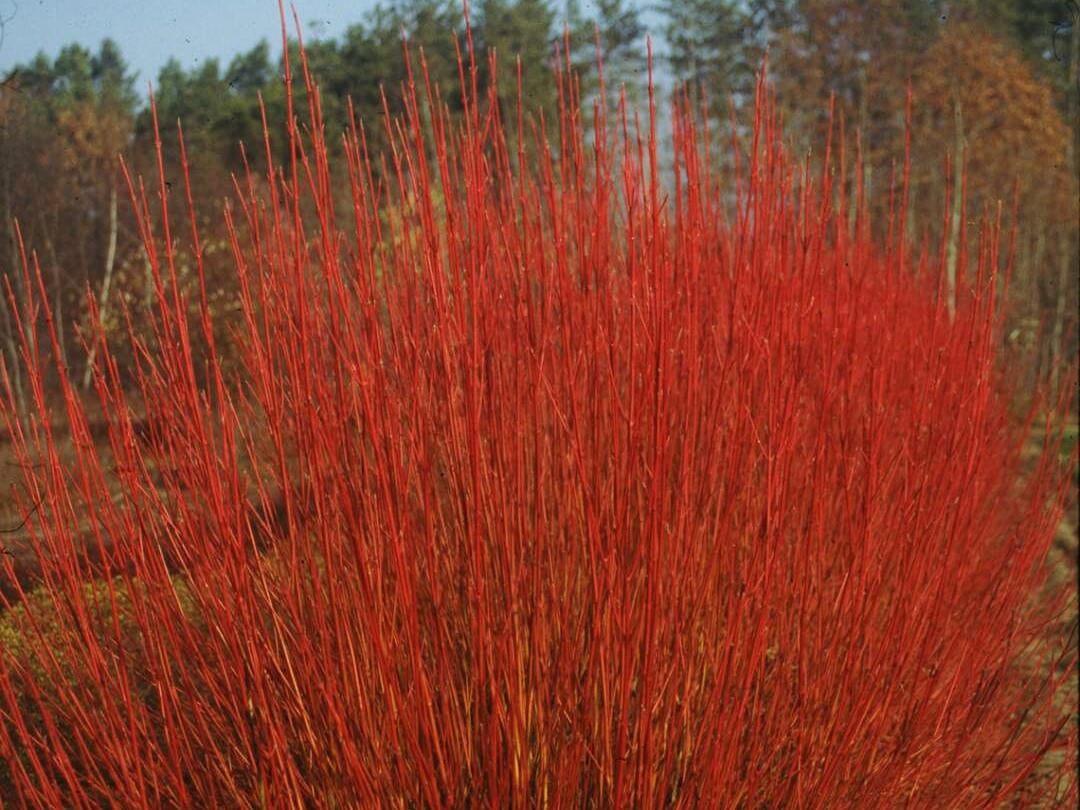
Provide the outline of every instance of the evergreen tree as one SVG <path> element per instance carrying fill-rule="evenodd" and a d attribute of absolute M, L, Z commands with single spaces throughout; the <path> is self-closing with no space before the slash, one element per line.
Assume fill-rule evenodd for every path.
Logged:
<path fill-rule="evenodd" d="M 584 95 L 594 93 L 598 84 L 596 52 L 597 36 L 603 59 L 606 85 L 609 93 L 608 107 L 611 112 L 616 109 L 620 87 L 625 87 L 628 100 L 632 102 L 639 101 L 648 79 L 644 29 L 637 6 L 623 0 L 596 0 L 587 4 L 587 11 L 583 10 L 581 0 L 568 0 L 566 11 L 566 19 L 570 34 L 574 67 L 582 80 Z"/>
<path fill-rule="evenodd" d="M 185 141 L 190 154 L 201 158 L 202 154 L 225 156 L 227 147 L 222 136 L 228 112 L 230 94 L 218 60 L 211 58 L 187 72 L 176 59 L 170 59 L 161 70 L 154 91 L 162 137 L 168 155 L 176 155 L 175 134 L 177 121 L 181 121 L 185 134 Z M 148 110 L 140 118 L 138 129 L 141 137 L 149 137 L 151 124 Z M 230 146 L 235 150 L 235 142 Z"/>
<path fill-rule="evenodd" d="M 433 88 L 452 109 L 460 109 L 460 92 L 455 39 L 461 44 L 464 38 L 463 20 L 460 8 L 453 0 L 401 0 L 389 7 L 377 7 L 369 17 L 368 47 L 371 51 L 369 60 L 357 59 L 353 70 L 367 60 L 368 76 L 376 75 L 385 83 L 392 109 L 397 107 L 400 95 L 398 85 L 406 79 L 405 46 L 409 49 L 415 81 L 422 82 L 420 57 L 422 52 Z M 356 81 L 363 81 L 362 76 L 356 76 Z"/>
<path fill-rule="evenodd" d="M 130 72 L 127 63 L 122 56 L 118 45 L 112 39 L 106 38 L 101 42 L 98 52 L 90 58 L 90 77 L 95 92 L 102 103 L 117 107 L 132 116 L 138 103 L 138 98 L 134 88 L 136 75 Z"/>
<path fill-rule="evenodd" d="M 734 96 L 738 103 L 750 92 L 756 66 L 748 62 L 747 46 L 750 42 L 751 20 L 743 3 L 732 0 L 664 0 L 659 7 L 666 17 L 665 33 L 668 46 L 668 61 L 678 85 L 696 95 L 703 91 L 709 99 L 714 110 L 725 110 L 728 96 Z"/>
<path fill-rule="evenodd" d="M 497 55 L 497 79 L 499 94 L 506 109 L 512 108 L 517 92 L 517 62 L 520 58 L 522 78 L 522 102 L 528 113 L 544 109 L 550 121 L 556 102 L 556 89 L 551 77 L 555 15 L 546 0 L 482 0 L 477 4 L 478 16 L 475 22 L 475 35 L 480 48 L 479 58 L 481 71 L 486 75 L 488 53 L 493 50 Z M 485 76 L 489 83 L 496 77 Z"/>

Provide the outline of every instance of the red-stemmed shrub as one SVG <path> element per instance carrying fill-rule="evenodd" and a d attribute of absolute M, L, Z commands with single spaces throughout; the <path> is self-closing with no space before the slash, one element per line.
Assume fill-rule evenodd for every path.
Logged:
<path fill-rule="evenodd" d="M 95 389 L 108 419 L 107 441 L 94 439 L 79 398 L 60 373 L 60 413 L 45 394 L 52 325 L 45 295 L 17 308 L 29 372 L 37 411 L 25 422 L 4 411 L 25 479 L 20 502 L 37 567 L 36 590 L 7 563 L 9 597 L 0 660 L 0 747 L 4 801 L 23 807 L 988 807 L 1075 798 L 1071 648 L 1056 636 L 1064 596 L 1045 589 L 1045 561 L 1069 478 L 1050 451 L 1032 469 L 1020 459 L 1026 430 L 1008 414 L 994 294 L 1009 263 L 1007 234 L 986 226 L 977 255 L 960 257 L 965 286 L 953 321 L 939 293 L 940 257 L 896 235 L 875 241 L 861 199 L 854 220 L 828 155 L 821 176 L 785 158 L 774 113 L 760 84 L 753 131 L 723 182 L 687 108 L 673 106 L 675 171 L 662 176 L 652 98 L 644 127 L 602 109 L 586 138 L 572 81 L 561 74 L 558 143 L 525 148 L 545 127 L 501 119 L 493 94 L 480 98 L 471 48 L 461 73 L 467 113 L 453 125 L 418 71 L 402 121 L 385 121 L 394 149 L 379 162 L 368 155 L 360 126 L 344 136 L 344 163 L 331 166 L 314 86 L 305 74 L 310 110 L 290 110 L 290 163 L 238 181 L 229 221 L 242 309 L 227 333 L 245 358 L 241 375 L 221 371 L 221 326 L 207 308 L 191 323 L 178 290 L 177 244 L 200 253 L 190 187 L 130 183 L 157 289 L 152 342 L 138 345 L 133 386 L 101 345 Z M 352 218 L 335 214 L 331 177 L 348 172 Z M 33 256 L 24 259 L 28 285 L 41 280 Z"/>

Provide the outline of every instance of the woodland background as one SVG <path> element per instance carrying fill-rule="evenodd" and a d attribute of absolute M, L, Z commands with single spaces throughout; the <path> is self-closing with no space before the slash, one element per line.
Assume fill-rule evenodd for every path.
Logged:
<path fill-rule="evenodd" d="M 1058 389 L 1077 349 L 1078 236 L 1077 173 L 1080 6 L 1070 0 L 664 0 L 647 11 L 627 0 L 556 3 L 545 0 L 478 0 L 472 4 L 472 32 L 479 48 L 494 47 L 500 55 L 498 85 L 511 96 L 516 82 L 514 55 L 519 53 L 526 107 L 551 113 L 558 104 L 550 71 L 566 28 L 585 96 L 596 95 L 595 36 L 603 49 L 611 104 L 622 86 L 631 102 L 643 102 L 647 83 L 646 16 L 656 51 L 655 66 L 666 98 L 677 88 L 709 97 L 710 132 L 725 141 L 753 103 L 754 75 L 767 52 L 769 71 L 792 153 L 819 162 L 830 119 L 823 113 L 834 98 L 834 151 L 842 140 L 849 158 L 844 179 L 849 191 L 859 182 L 870 203 L 875 229 L 886 237 L 890 191 L 903 169 L 907 91 L 912 93 L 911 200 L 903 232 L 916 250 L 944 245 L 944 279 L 967 239 L 973 249 L 980 218 L 999 216 L 1018 233 L 1005 350 L 1016 357 L 1021 390 Z M 152 286 L 118 156 L 123 154 L 133 176 L 154 174 L 154 134 L 149 106 L 116 43 L 106 39 L 93 48 L 74 42 L 52 59 L 43 54 L 10 72 L 0 86 L 0 274 L 7 295 L 26 300 L 15 224 L 39 257 L 58 324 L 63 365 L 76 383 L 89 387 L 93 358 L 79 347 L 94 325 L 87 293 L 97 296 L 101 328 L 112 336 L 142 329 L 140 310 L 152 304 Z M 225 331 L 238 294 L 222 210 L 247 160 L 256 177 L 265 162 L 260 97 L 273 132 L 285 116 L 280 49 L 264 41 L 225 64 L 213 59 L 187 71 L 175 59 L 166 62 L 153 83 L 163 133 L 167 176 L 182 177 L 174 122 L 182 119 L 216 314 Z M 401 35 L 424 51 L 431 80 L 452 110 L 460 106 L 455 41 L 465 42 L 464 18 L 458 0 L 398 0 L 376 8 L 339 37 L 305 43 L 319 84 L 331 142 L 350 125 L 348 98 L 376 156 L 385 143 L 381 118 L 396 111 L 406 71 Z M 23 409 L 30 395 L 19 370 L 17 326 L 5 305 L 0 308 L 0 351 Z M 958 195 L 943 192 L 961 162 L 966 168 L 967 228 L 962 228 Z M 182 282 L 195 290 L 197 277 L 191 255 L 181 261 Z M 853 167 L 857 151 L 866 165 L 860 177 Z M 182 182 L 170 191 L 182 207 Z M 342 181 L 340 206 L 350 203 Z M 481 82 L 493 80 L 482 63 Z"/>

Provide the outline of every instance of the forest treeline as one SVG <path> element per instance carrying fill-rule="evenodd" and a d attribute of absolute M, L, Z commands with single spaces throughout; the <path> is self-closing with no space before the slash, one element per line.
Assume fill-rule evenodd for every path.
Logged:
<path fill-rule="evenodd" d="M 928 244 L 946 278 L 964 244 L 979 239 L 979 222 L 1001 212 L 1008 230 L 1015 204 L 1017 241 L 1006 342 L 1009 350 L 1024 358 L 1029 391 L 1036 382 L 1056 386 L 1062 359 L 1076 357 L 1078 264 L 1077 111 L 1080 7 L 1072 0 L 662 0 L 651 17 L 658 69 L 694 98 L 709 97 L 710 129 L 716 138 L 730 137 L 731 113 L 752 105 L 754 76 L 765 55 L 791 152 L 819 160 L 833 103 L 834 150 L 842 137 L 847 155 L 861 154 L 865 169 L 858 174 L 849 159 L 842 182 L 848 196 L 861 183 L 875 228 L 900 227 L 915 251 Z M 0 274 L 15 300 L 26 299 L 15 223 L 39 260 L 59 329 L 62 364 L 77 385 L 91 385 L 90 365 L 79 345 L 100 326 L 107 335 L 140 328 L 139 309 L 153 304 L 152 283 L 118 157 L 121 153 L 134 175 L 155 173 L 155 140 L 149 108 L 117 44 L 107 39 L 92 50 L 79 43 L 13 68 L 0 89 L 0 214 L 4 230 Z M 166 173 L 178 211 L 184 207 L 175 121 L 182 120 L 214 308 L 226 316 L 237 294 L 223 212 L 235 175 L 265 169 L 262 114 L 279 133 L 286 113 L 281 50 L 264 41 L 226 63 L 212 58 L 188 69 L 172 58 L 153 81 L 158 115 L 162 123 Z M 639 5 L 628 0 L 478 0 L 472 3 L 472 35 L 478 51 L 499 53 L 498 76 L 490 76 L 488 60 L 480 58 L 478 81 L 513 98 L 518 81 L 515 55 L 520 55 L 522 96 L 529 111 L 546 110 L 549 122 L 558 101 L 550 67 L 567 29 L 584 96 L 597 94 L 596 42 L 602 50 L 611 105 L 622 87 L 632 102 L 642 102 L 647 79 L 646 28 Z M 372 156 L 383 151 L 382 118 L 396 113 L 407 66 L 400 39 L 422 48 L 431 84 L 453 115 L 462 108 L 456 52 L 466 39 L 459 0 L 398 0 L 380 6 L 336 38 L 305 43 L 331 137 L 350 126 L 350 107 L 364 126 Z M 905 223 L 888 223 L 889 194 L 903 165 L 909 87 L 912 99 L 910 200 Z M 17 322 L 0 306 L 0 349 L 20 402 L 31 395 L 19 373 Z M 179 280 L 195 293 L 198 282 L 190 249 L 182 238 L 177 242 Z M 966 217 L 945 192 L 961 163 L 966 169 Z M 88 305 L 88 291 L 98 299 L 96 313 Z"/>

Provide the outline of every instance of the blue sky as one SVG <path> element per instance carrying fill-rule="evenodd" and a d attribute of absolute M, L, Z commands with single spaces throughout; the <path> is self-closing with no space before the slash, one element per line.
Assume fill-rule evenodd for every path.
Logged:
<path fill-rule="evenodd" d="M 280 37 L 277 0 L 0 0 L 0 18 L 3 38 L 0 42 L 0 78 L 16 64 L 28 62 L 41 50 L 52 58 L 65 45 L 75 41 L 94 51 L 106 36 L 115 40 L 133 70 L 138 71 L 137 86 L 144 93 L 148 81 L 156 81 L 158 71 L 169 57 L 176 57 L 188 69 L 216 56 L 226 65 L 231 57 L 254 46 L 262 37 L 268 39 L 275 54 Z M 376 5 L 376 0 L 294 0 L 306 38 L 339 36 L 349 25 L 359 21 Z M 561 0 L 555 0 L 556 9 L 564 6 Z"/>
<path fill-rule="evenodd" d="M 265 36 L 271 43 L 273 53 L 280 38 L 279 20 L 276 0 L 0 0 L 0 20 L 4 21 L 0 55 L 0 77 L 17 64 L 29 61 L 41 49 L 52 58 L 65 43 L 78 42 L 95 51 L 103 37 L 114 38 L 131 67 L 139 73 L 137 81 L 141 91 L 150 80 L 156 81 L 158 70 L 173 55 L 187 68 L 197 65 L 207 58 L 218 57 L 226 64 L 233 55 L 249 49 Z M 375 4 L 375 0 L 296 0 L 297 11 L 307 38 L 315 32 L 322 36 L 334 37 L 362 18 Z"/>

